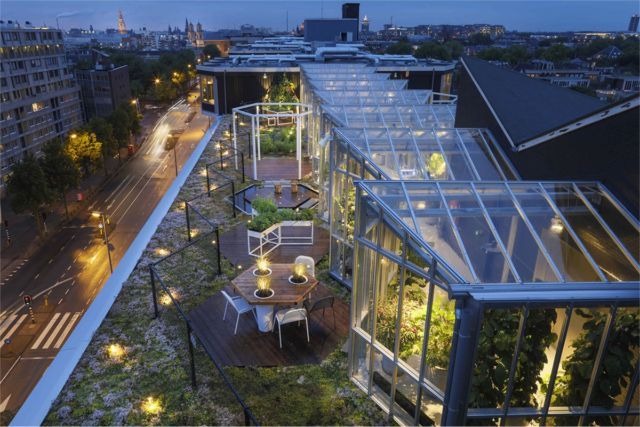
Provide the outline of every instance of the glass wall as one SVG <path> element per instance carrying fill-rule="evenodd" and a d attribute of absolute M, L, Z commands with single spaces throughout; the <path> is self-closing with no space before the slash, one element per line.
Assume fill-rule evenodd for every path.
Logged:
<path fill-rule="evenodd" d="M 447 272 L 438 273 L 432 268 L 434 260 L 400 224 L 398 220 L 382 210 L 368 198 L 362 197 L 358 210 L 354 281 L 352 300 L 352 347 L 350 353 L 350 374 L 352 379 L 399 422 L 409 425 L 431 425 L 440 423 L 447 386 L 447 379 L 455 319 L 454 301 L 449 299 L 443 277 L 448 276 Z M 406 207 L 399 204 L 398 209 Z"/>
<path fill-rule="evenodd" d="M 400 424 L 539 425 L 635 425 L 640 409 L 638 386 L 640 351 L 639 273 L 627 258 L 624 242 L 633 241 L 640 224 L 624 218 L 616 227 L 632 235 L 613 235 L 606 222 L 593 222 L 587 217 L 598 209 L 586 209 L 585 200 L 591 200 L 592 207 L 614 203 L 598 185 L 557 183 L 509 183 L 507 187 L 516 206 L 507 204 L 492 184 L 474 184 L 484 189 L 472 197 L 461 183 L 447 183 L 440 188 L 436 184 L 364 181 L 357 184 L 351 321 L 350 378 Z M 454 242 L 501 231 L 506 243 L 503 247 L 516 264 L 512 267 L 498 250 L 483 253 L 487 264 L 498 255 L 500 267 L 485 269 L 503 272 L 507 278 L 498 284 L 479 286 L 448 256 L 418 224 L 417 212 L 427 212 L 432 226 L 441 227 L 445 217 Z M 554 276 L 548 263 L 560 264 L 552 255 L 546 261 L 540 250 L 556 250 L 569 261 L 577 256 L 567 248 L 575 248 L 607 272 L 602 283 L 592 283 L 590 273 L 582 280 L 569 268 L 561 269 L 561 281 Z M 536 232 L 537 215 L 549 227 L 546 209 L 556 210 L 557 205 L 570 232 L 556 229 L 554 238 Z M 615 267 L 599 253 L 600 245 L 611 248 L 619 265 Z M 480 207 L 490 213 L 479 223 L 472 212 Z M 532 283 L 524 273 L 538 270 Z M 546 194 L 546 206 L 533 195 Z M 586 232 L 598 237 L 598 241 L 586 241 Z M 477 318 L 463 308 L 476 307 Z M 485 278 L 479 263 L 473 269 Z M 513 221 L 519 210 L 523 223 Z M 583 263 L 582 268 L 590 271 L 591 263 Z M 568 234 L 558 241 L 559 230 Z M 520 281 L 508 273 L 513 268 Z M 548 276 L 542 277 L 540 271 L 550 271 Z M 463 329 L 465 323 L 473 325 L 472 329 Z M 345 166 L 349 155 L 343 155 Z"/>

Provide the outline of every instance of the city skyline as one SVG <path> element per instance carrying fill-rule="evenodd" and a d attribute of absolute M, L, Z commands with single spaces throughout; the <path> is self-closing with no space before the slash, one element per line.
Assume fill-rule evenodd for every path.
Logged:
<path fill-rule="evenodd" d="M 30 21 L 35 25 L 56 26 L 56 18 L 61 29 L 93 27 L 98 30 L 117 27 L 118 10 L 122 10 L 128 29 L 138 30 L 144 27 L 153 30 L 164 30 L 169 25 L 182 29 L 185 17 L 195 22 L 200 21 L 207 30 L 239 27 L 244 24 L 271 28 L 277 31 L 294 28 L 307 18 L 340 16 L 340 1 L 279 1 L 275 2 L 255 1 L 218 2 L 192 1 L 185 2 L 161 1 L 163 7 L 149 9 L 147 0 L 133 2 L 113 1 L 81 2 L 77 1 L 4 1 L 0 17 L 4 20 Z M 559 2 L 539 1 L 424 1 L 416 14 L 416 1 L 396 1 L 391 11 L 387 2 L 375 1 L 361 1 L 361 17 L 368 16 L 372 30 L 378 30 L 388 23 L 401 26 L 486 23 L 504 25 L 508 30 L 525 31 L 625 31 L 630 16 L 639 12 L 637 3 L 632 1 L 563 1 Z M 252 11 L 252 15 L 237 13 L 248 9 Z M 549 5 L 554 7 L 554 14 L 549 14 Z"/>

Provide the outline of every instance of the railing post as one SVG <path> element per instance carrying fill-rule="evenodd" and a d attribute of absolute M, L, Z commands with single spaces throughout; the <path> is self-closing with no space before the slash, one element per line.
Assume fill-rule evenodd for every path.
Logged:
<path fill-rule="evenodd" d="M 242 178 L 242 183 L 245 183 L 245 171 L 244 156 L 243 152 L 240 152 L 241 160 Z"/>
<path fill-rule="evenodd" d="M 232 194 L 231 196 L 233 213 L 233 217 L 236 218 L 236 214 L 235 195 L 235 184 L 233 180 L 231 180 L 231 186 Z"/>
<path fill-rule="evenodd" d="M 194 389 L 197 387 L 196 379 L 195 362 L 193 346 L 191 339 L 191 333 L 192 331 L 189 322 L 185 320 L 187 328 L 187 337 L 190 357 L 191 379 L 192 385 Z"/>
<path fill-rule="evenodd" d="M 208 197 L 211 197 L 211 193 L 210 186 L 211 188 L 210 181 L 210 177 L 208 167 L 208 165 L 205 165 L 206 176 L 206 180 L 207 190 Z"/>
<path fill-rule="evenodd" d="M 149 270 L 151 282 L 152 292 L 152 296 L 154 308 L 154 318 L 157 318 L 159 314 L 158 310 L 157 301 L 155 282 L 154 272 L 152 263 L 149 266 Z"/>
<path fill-rule="evenodd" d="M 251 422 L 248 410 L 249 409 L 243 408 L 245 423 L 244 425 L 246 426 L 250 426 L 251 424 Z"/>
<path fill-rule="evenodd" d="M 223 154 L 223 147 L 221 143 L 218 143 L 219 151 L 220 163 L 220 167 L 222 171 L 224 171 Z"/>
<path fill-rule="evenodd" d="M 191 242 L 191 231 L 189 213 L 189 207 L 188 202 L 185 201 L 185 210 L 186 216 L 187 234 L 188 242 Z"/>
<path fill-rule="evenodd" d="M 216 238 L 216 249 L 217 259 L 218 275 L 222 274 L 221 269 L 221 259 L 220 242 L 220 238 L 219 227 L 216 226 L 215 232 Z"/>

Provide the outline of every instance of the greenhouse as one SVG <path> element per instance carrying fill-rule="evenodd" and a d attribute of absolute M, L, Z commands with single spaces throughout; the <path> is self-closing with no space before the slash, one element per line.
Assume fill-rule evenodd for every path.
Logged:
<path fill-rule="evenodd" d="M 355 199 L 354 180 L 365 179 L 402 180 L 518 180 L 518 175 L 502 153 L 494 147 L 490 149 L 488 131 L 480 129 L 345 128 L 344 128 L 334 129 L 334 136 L 330 145 L 328 161 L 320 161 L 324 168 L 320 171 L 321 187 L 329 191 L 321 191 L 320 214 L 329 217 L 331 233 L 331 275 L 349 287 L 351 284 L 353 261 L 353 234 Z"/>
<path fill-rule="evenodd" d="M 381 91 L 391 90 L 393 91 L 406 89 L 408 81 L 406 80 L 342 80 L 319 80 L 313 79 L 310 84 L 315 90 L 330 90 L 351 91 L 356 90 Z"/>
<path fill-rule="evenodd" d="M 426 104 L 430 103 L 433 91 L 427 90 L 422 90 L 413 89 L 409 90 L 363 90 L 341 91 L 319 90 L 314 93 L 324 104 L 341 105 L 358 105 L 362 106 L 375 105 L 414 104 Z"/>
<path fill-rule="evenodd" d="M 408 127 L 421 129 L 432 128 L 454 128 L 456 105 L 452 104 L 431 104 L 427 105 L 405 104 L 381 105 L 362 107 L 350 105 L 322 105 L 323 119 L 325 115 L 338 127 Z"/>
<path fill-rule="evenodd" d="M 360 181 L 355 199 L 355 260 L 352 296 L 349 375 L 355 383 L 401 424 L 416 425 L 638 425 L 639 403 L 638 378 L 640 312 L 638 304 L 640 293 L 638 256 L 640 223 L 599 183 L 544 182 L 458 182 L 406 181 Z"/>

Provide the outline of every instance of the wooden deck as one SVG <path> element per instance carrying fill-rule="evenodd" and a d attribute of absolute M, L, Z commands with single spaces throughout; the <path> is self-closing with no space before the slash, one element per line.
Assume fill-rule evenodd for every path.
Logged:
<path fill-rule="evenodd" d="M 258 176 L 257 180 L 285 180 L 298 179 L 298 162 L 295 158 L 285 157 L 262 157 L 262 159 L 257 161 Z M 307 160 L 302 160 L 302 178 L 310 174 L 312 169 L 311 161 Z M 252 160 L 248 159 L 245 165 L 247 174 L 253 177 L 253 169 Z"/>
<path fill-rule="evenodd" d="M 279 347 L 277 328 L 274 332 L 266 333 L 259 332 L 256 321 L 251 313 L 244 313 L 240 318 L 237 335 L 233 335 L 236 317 L 236 313 L 229 308 L 226 320 L 222 320 L 225 304 L 225 300 L 221 293 L 218 293 L 187 314 L 192 323 L 193 331 L 211 354 L 224 366 L 286 366 L 319 363 L 331 353 L 337 346 L 341 345 L 348 332 L 349 307 L 336 297 L 334 307 L 336 317 L 335 330 L 333 326 L 333 317 L 330 309 L 326 309 L 324 317 L 321 310 L 315 312 L 311 315 L 309 324 L 310 342 L 307 342 L 304 324 L 298 325 L 294 323 L 283 326 L 283 349 Z M 332 295 L 331 291 L 320 283 L 313 291 L 312 300 Z M 233 292 L 228 286 L 227 292 Z"/>
<path fill-rule="evenodd" d="M 272 263 L 292 263 L 298 255 L 302 255 L 311 256 L 317 262 L 329 252 L 329 234 L 327 230 L 321 227 L 314 226 L 314 245 L 300 245 L 280 246 L 267 255 L 269 259 Z M 247 247 L 247 236 L 246 225 L 242 224 L 220 235 L 221 253 L 229 262 L 235 266 L 240 265 L 245 268 L 256 262 L 257 258 L 249 255 Z M 294 231 L 287 231 L 288 235 L 294 235 Z"/>

